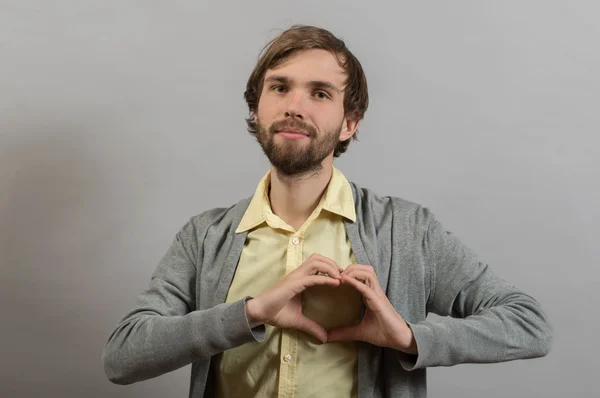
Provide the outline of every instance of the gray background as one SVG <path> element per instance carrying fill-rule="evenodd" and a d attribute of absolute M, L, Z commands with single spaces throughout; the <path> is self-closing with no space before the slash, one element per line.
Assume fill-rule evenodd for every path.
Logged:
<path fill-rule="evenodd" d="M 251 193 L 269 165 L 245 128 L 246 107 L 242 96 L 247 78 L 264 43 L 294 22 L 320 25 L 343 37 L 364 65 L 370 84 L 371 106 L 348 153 L 335 163 L 350 179 L 381 194 L 398 196 L 429 206 L 448 229 L 454 232 L 500 275 L 535 296 L 547 310 L 557 331 L 552 354 L 542 359 L 490 365 L 466 365 L 429 370 L 430 397 L 588 397 L 598 394 L 598 321 L 593 305 L 598 303 L 599 216 L 600 44 L 599 3 L 592 1 L 423 2 L 309 1 L 54 1 L 1 0 L 0 5 L 0 309 L 0 397 L 187 397 L 189 368 L 124 388 L 106 381 L 100 359 L 103 344 L 121 316 L 130 309 L 177 230 L 194 214 L 216 206 L 228 206 Z"/>

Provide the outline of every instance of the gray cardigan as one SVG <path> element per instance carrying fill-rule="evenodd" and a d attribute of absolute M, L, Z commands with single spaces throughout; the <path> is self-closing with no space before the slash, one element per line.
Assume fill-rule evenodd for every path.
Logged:
<path fill-rule="evenodd" d="M 398 198 L 381 197 L 352 183 L 357 222 L 345 221 L 348 238 L 358 263 L 372 265 L 389 300 L 413 329 L 419 353 L 415 356 L 365 343 L 358 343 L 358 390 L 360 398 L 383 397 L 426 397 L 426 367 L 455 365 L 461 363 L 490 363 L 545 356 L 551 347 L 552 330 L 545 314 L 536 300 L 497 276 L 454 236 L 445 230 L 428 209 Z M 103 352 L 104 369 L 110 381 L 120 384 L 128 384 L 155 377 L 192 363 L 190 397 L 210 397 L 214 395 L 210 360 L 229 348 L 264 338 L 264 326 L 250 329 L 245 312 L 245 300 L 224 304 L 247 234 L 234 232 L 250 202 L 249 197 L 229 208 L 213 209 L 193 217 L 176 235 L 172 244 L 154 272 L 150 285 L 139 297 L 135 308 L 122 319 L 108 339 Z M 425 318 L 429 312 L 445 316 L 434 320 Z"/>

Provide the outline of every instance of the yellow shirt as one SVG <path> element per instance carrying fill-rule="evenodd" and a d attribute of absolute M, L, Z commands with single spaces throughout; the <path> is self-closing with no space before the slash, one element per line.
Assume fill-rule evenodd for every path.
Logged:
<path fill-rule="evenodd" d="M 249 231 L 226 301 L 233 302 L 247 296 L 257 296 L 277 283 L 315 252 L 334 260 L 343 269 L 356 262 L 343 223 L 344 218 L 354 221 L 356 217 L 351 187 L 341 172 L 334 168 L 331 180 L 317 207 L 301 228 L 297 231 L 272 212 L 268 195 L 270 172 L 266 174 L 257 187 L 255 194 L 236 232 Z M 323 344 L 310 335 L 298 330 L 276 328 L 266 324 L 266 337 L 264 342 L 248 343 L 225 351 L 217 363 L 216 372 L 217 397 L 282 397 L 289 398 L 326 397 L 357 397 L 357 350 L 354 342 L 335 342 Z M 325 329 L 356 324 L 360 318 L 361 298 L 359 293 L 345 284 L 337 288 L 325 287 L 311 287 L 302 294 L 303 311 L 306 316 L 322 325 Z"/>

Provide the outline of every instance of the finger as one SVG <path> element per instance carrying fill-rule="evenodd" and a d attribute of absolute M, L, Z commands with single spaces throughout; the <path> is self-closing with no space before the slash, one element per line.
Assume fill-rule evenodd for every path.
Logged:
<path fill-rule="evenodd" d="M 344 270 L 344 274 L 355 270 L 361 270 L 369 272 L 375 274 L 375 272 L 374 267 L 373 267 L 369 265 L 355 264 L 351 264 Z"/>
<path fill-rule="evenodd" d="M 306 287 L 320 285 L 339 286 L 341 283 L 341 279 L 332 278 L 328 276 L 322 275 L 309 275 L 299 279 L 299 282 Z"/>
<path fill-rule="evenodd" d="M 361 340 L 359 326 L 345 327 L 341 327 L 332 329 L 328 331 L 327 338 L 327 342 L 340 341 L 344 341 L 353 340 L 351 341 Z"/>
<path fill-rule="evenodd" d="M 341 280 L 332 278 L 328 276 L 316 275 L 309 275 L 292 281 L 292 287 L 295 295 L 299 294 L 307 288 L 313 286 L 329 286 L 336 287 L 341 284 Z"/>
<path fill-rule="evenodd" d="M 343 270 L 334 260 L 325 256 L 319 254 L 315 254 L 314 260 L 316 260 L 327 264 L 331 266 L 337 273 L 341 273 Z"/>
<path fill-rule="evenodd" d="M 379 294 L 385 294 L 380 284 L 379 279 L 375 273 L 369 270 L 355 270 L 343 275 L 348 276 L 353 278 L 364 281 L 366 284 Z"/>
<path fill-rule="evenodd" d="M 343 270 L 333 259 L 329 258 L 318 253 L 313 253 L 309 258 L 309 259 L 313 259 L 320 260 L 327 263 L 332 265 L 333 267 L 341 273 Z"/>
<path fill-rule="evenodd" d="M 307 260 L 290 273 L 290 275 L 295 275 L 296 277 L 300 277 L 308 275 L 316 275 L 320 273 L 322 274 L 329 275 L 332 277 L 337 278 L 335 268 L 328 263 L 321 260 L 313 255 Z"/>
<path fill-rule="evenodd" d="M 348 275 L 343 275 L 342 283 L 350 285 L 360 292 L 366 300 L 377 301 L 378 297 L 377 293 L 370 287 L 368 285 L 353 277 L 349 277 Z"/>
<path fill-rule="evenodd" d="M 362 281 L 368 285 L 369 287 L 378 292 L 381 292 L 382 290 L 379 284 L 379 281 L 377 277 L 374 273 L 368 271 L 358 270 L 355 269 L 348 273 L 346 273 L 342 276 L 348 277 Z"/>
<path fill-rule="evenodd" d="M 325 274 L 332 278 L 341 279 L 341 274 L 337 267 L 329 262 L 326 262 L 320 259 L 316 258 L 308 262 L 304 268 L 305 274 L 311 274 L 315 275 L 320 273 Z"/>
<path fill-rule="evenodd" d="M 297 318 L 296 322 L 293 326 L 297 329 L 305 332 L 313 336 L 317 339 L 322 343 L 326 343 L 328 339 L 328 334 L 326 330 L 320 325 L 314 321 L 302 315 Z"/>

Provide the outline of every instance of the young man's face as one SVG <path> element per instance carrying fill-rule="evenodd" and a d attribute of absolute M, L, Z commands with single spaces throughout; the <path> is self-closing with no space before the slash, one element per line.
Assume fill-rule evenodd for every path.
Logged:
<path fill-rule="evenodd" d="M 306 50 L 292 55 L 276 68 L 267 70 L 257 112 L 255 117 L 259 127 L 258 140 L 269 160 L 278 171 L 288 176 L 303 174 L 319 170 L 325 158 L 333 158 L 333 152 L 339 141 L 343 141 L 350 138 L 356 129 L 357 122 L 344 118 L 344 85 L 346 74 L 332 54 L 323 50 Z"/>

